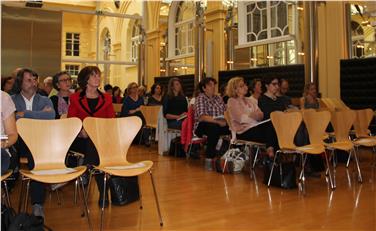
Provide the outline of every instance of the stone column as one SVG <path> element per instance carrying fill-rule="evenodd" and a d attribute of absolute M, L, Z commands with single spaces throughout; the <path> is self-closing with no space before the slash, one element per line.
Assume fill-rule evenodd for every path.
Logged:
<path fill-rule="evenodd" d="M 146 32 L 145 57 L 146 76 L 144 85 L 145 84 L 149 89 L 151 86 L 154 82 L 154 77 L 160 76 L 160 31 L 158 30 L 154 30 L 152 31 L 148 31 Z"/>

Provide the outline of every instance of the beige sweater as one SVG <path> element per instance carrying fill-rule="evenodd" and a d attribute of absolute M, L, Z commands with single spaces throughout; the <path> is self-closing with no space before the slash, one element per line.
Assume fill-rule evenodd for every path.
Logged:
<path fill-rule="evenodd" d="M 250 117 L 250 113 L 257 111 L 260 111 L 259 107 L 252 100 L 247 97 L 241 98 L 232 98 L 232 97 L 228 100 L 227 109 L 231 118 L 231 129 L 235 131 L 236 133 L 240 134 L 257 125 L 258 121 L 253 118 Z"/>

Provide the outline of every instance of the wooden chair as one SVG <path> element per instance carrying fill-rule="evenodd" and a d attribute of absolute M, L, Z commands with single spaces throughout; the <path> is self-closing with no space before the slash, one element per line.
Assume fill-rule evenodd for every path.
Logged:
<path fill-rule="evenodd" d="M 140 118 L 134 116 L 130 117 L 108 119 L 89 117 L 84 120 L 83 127 L 93 142 L 98 152 L 100 160 L 100 164 L 94 168 L 105 173 L 104 182 L 104 196 L 106 191 L 106 182 L 111 175 L 124 177 L 137 176 L 147 172 L 149 172 L 153 189 L 161 226 L 163 226 L 163 222 L 160 210 L 157 194 L 151 169 L 153 165 L 153 162 L 149 160 L 143 161 L 136 163 L 130 163 L 127 159 L 127 152 L 133 140 L 141 127 L 142 123 Z M 101 223 L 100 228 L 103 229 L 104 207 L 104 201 L 101 210 Z M 142 209 L 142 202 L 140 197 L 141 207 Z"/>
<path fill-rule="evenodd" d="M 332 180 L 329 161 L 325 148 L 323 140 L 326 129 L 330 121 L 331 114 L 327 111 L 323 111 L 317 112 L 314 110 L 306 110 L 302 112 L 304 122 L 308 132 L 310 144 L 296 148 L 302 155 L 302 169 L 299 178 L 305 185 L 305 179 L 304 172 L 307 155 L 319 155 L 323 153 L 325 154 L 328 176 L 329 174 L 329 180 L 331 188 L 334 189 L 334 184 L 333 186 Z"/>
<path fill-rule="evenodd" d="M 141 106 L 141 111 L 145 119 L 146 124 L 145 127 L 148 128 L 152 129 L 156 129 L 158 125 L 158 114 L 161 108 L 161 106 Z M 141 143 L 142 134 L 140 137 L 140 141 Z M 143 134 L 143 129 L 142 132 Z"/>
<path fill-rule="evenodd" d="M 27 178 L 28 179 L 25 202 L 25 209 L 26 211 L 30 179 L 36 181 L 43 183 L 52 184 L 67 182 L 79 178 L 81 185 L 85 214 L 86 215 L 90 230 L 92 230 L 86 196 L 84 192 L 84 186 L 81 179 L 81 175 L 86 171 L 86 166 L 81 166 L 74 168 L 67 168 L 65 165 L 65 158 L 69 148 L 72 143 L 81 129 L 82 125 L 81 121 L 77 118 L 70 118 L 59 120 L 47 120 L 25 119 L 18 119 L 16 123 L 18 132 L 31 152 L 34 160 L 34 168 L 31 170 L 20 169 L 23 178 Z M 21 190 L 20 203 L 22 203 L 22 185 Z"/>
<path fill-rule="evenodd" d="M 321 98 L 320 101 L 320 107 L 325 108 L 326 108 L 330 111 L 345 110 L 349 110 L 349 109 L 344 103 L 342 100 L 334 98 Z"/>
<path fill-rule="evenodd" d="M 356 139 L 353 140 L 353 142 L 357 148 L 361 146 L 372 148 L 374 153 L 373 158 L 374 159 L 376 152 L 376 137 L 374 136 L 370 136 L 370 131 L 368 128 L 374 116 L 374 112 L 370 109 L 364 109 L 362 110 L 355 110 L 356 116 L 356 118 L 353 125 L 354 125 L 355 131 Z"/>
<path fill-rule="evenodd" d="M 334 129 L 335 137 L 335 142 L 331 143 L 325 143 L 326 148 L 332 151 L 333 162 L 334 168 L 336 165 L 334 156 L 334 152 L 336 149 L 345 151 L 349 153 L 349 160 L 353 153 L 355 160 L 358 173 L 358 181 L 362 183 L 362 178 L 357 155 L 356 151 L 355 151 L 353 142 L 350 140 L 349 136 L 350 130 L 355 120 L 356 115 L 354 111 L 350 110 L 343 110 L 339 111 L 331 112 L 331 123 Z M 334 175 L 333 182 L 334 187 L 336 188 L 335 177 Z M 346 166 L 347 168 L 349 164 L 349 161 Z"/>
<path fill-rule="evenodd" d="M 8 208 L 12 207 L 11 204 L 10 198 L 9 195 L 8 187 L 6 181 L 12 174 L 13 172 L 12 170 L 8 170 L 5 174 L 1 175 L 1 182 L 4 186 L 4 191 L 6 206 L 10 207 Z"/>
<path fill-rule="evenodd" d="M 113 103 L 113 107 L 116 115 L 119 116 L 121 112 L 122 108 L 122 105 L 124 104 L 118 103 Z"/>
<path fill-rule="evenodd" d="M 263 143 L 252 141 L 237 139 L 236 133 L 233 128 L 232 125 L 232 121 L 230 113 L 226 110 L 224 114 L 225 119 L 227 123 L 229 126 L 231 133 L 231 139 L 230 144 L 242 144 L 251 147 L 256 147 L 256 151 L 253 159 L 253 163 L 250 163 L 250 175 L 252 179 L 252 171 L 254 171 L 255 165 L 261 148 L 266 148 L 264 143 Z M 225 170 L 225 165 L 223 169 Z M 225 164 L 226 166 L 226 161 Z"/>
<path fill-rule="evenodd" d="M 268 188 L 270 185 L 271 179 L 277 158 L 280 153 L 286 153 L 286 154 L 299 152 L 296 147 L 294 143 L 294 138 L 297 131 L 302 121 L 302 112 L 290 112 L 286 113 L 279 111 L 275 111 L 270 114 L 270 117 L 278 138 L 279 150 L 277 150 L 274 156 L 273 164 L 271 170 L 268 182 Z M 281 164 L 280 166 L 280 172 L 281 170 Z"/>

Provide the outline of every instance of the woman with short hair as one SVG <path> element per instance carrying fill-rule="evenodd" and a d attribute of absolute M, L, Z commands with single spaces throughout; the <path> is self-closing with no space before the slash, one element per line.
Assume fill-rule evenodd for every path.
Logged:
<path fill-rule="evenodd" d="M 54 74 L 52 83 L 54 88 L 58 91 L 57 95 L 54 95 L 49 98 L 52 102 L 54 107 L 55 113 L 55 118 L 58 119 L 63 115 L 68 113 L 69 102 L 69 98 L 72 93 L 71 93 L 70 89 L 72 85 L 72 79 L 68 72 L 64 71 Z"/>

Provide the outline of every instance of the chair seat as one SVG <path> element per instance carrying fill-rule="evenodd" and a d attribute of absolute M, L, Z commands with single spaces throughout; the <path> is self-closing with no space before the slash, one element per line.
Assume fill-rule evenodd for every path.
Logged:
<path fill-rule="evenodd" d="M 44 175 L 37 175 L 28 170 L 20 169 L 20 173 L 26 177 L 39 182 L 51 184 L 61 183 L 70 181 L 77 178 L 78 177 L 83 174 L 86 170 L 86 166 L 78 166 L 80 167 L 72 168 L 76 171 L 69 173 L 62 174 Z M 43 169 L 46 170 L 55 170 L 53 169 Z"/>
<path fill-rule="evenodd" d="M 12 171 L 12 170 L 9 170 L 1 176 L 1 181 L 6 180 L 10 175 L 11 177 Z"/>
<path fill-rule="evenodd" d="M 366 138 L 361 138 L 353 141 L 354 144 L 358 146 L 361 146 L 372 147 L 376 146 L 376 137 L 368 137 Z"/>
<path fill-rule="evenodd" d="M 337 149 L 341 150 L 348 151 L 352 149 L 353 149 L 354 146 L 352 142 L 350 141 L 345 141 L 341 142 L 327 143 L 323 144 L 326 145 L 324 146 L 330 149 Z"/>
<path fill-rule="evenodd" d="M 263 143 L 252 141 L 237 139 L 234 141 L 239 144 L 253 145 L 260 146 L 265 146 L 265 143 Z"/>
<path fill-rule="evenodd" d="M 148 160 L 144 161 L 143 161 L 135 163 L 124 163 L 124 165 L 120 165 L 117 163 L 118 164 L 112 166 L 108 165 L 101 165 L 94 168 L 107 173 L 111 175 L 127 177 L 140 175 L 146 172 L 153 166 L 153 162 Z M 138 167 L 132 168 L 137 165 L 143 165 L 142 167 Z M 124 169 L 121 168 L 125 167 L 124 168 Z"/>
<path fill-rule="evenodd" d="M 307 145 L 295 148 L 298 150 L 298 151 L 310 154 L 323 154 L 321 153 L 325 152 L 325 148 L 324 145 L 320 144 L 309 144 L 311 145 Z"/>

